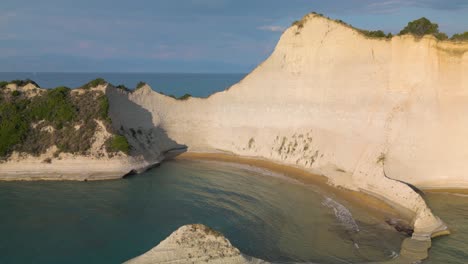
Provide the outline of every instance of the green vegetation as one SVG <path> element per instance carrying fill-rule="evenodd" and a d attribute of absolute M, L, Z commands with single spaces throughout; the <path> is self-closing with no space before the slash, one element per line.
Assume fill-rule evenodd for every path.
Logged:
<path fill-rule="evenodd" d="M 182 96 L 176 99 L 179 100 L 186 100 L 190 98 L 191 96 L 192 98 L 192 95 L 187 93 Z"/>
<path fill-rule="evenodd" d="M 17 90 L 13 90 L 15 91 L 12 91 L 12 96 L 16 97 L 21 95 L 21 92 Z"/>
<path fill-rule="evenodd" d="M 141 81 L 137 83 L 135 90 L 137 90 L 141 88 L 146 85 L 146 83 Z"/>
<path fill-rule="evenodd" d="M 292 23 L 293 26 L 297 26 L 299 30 L 300 29 L 304 27 L 304 23 L 305 23 L 304 19 L 300 20 L 297 20 Z"/>
<path fill-rule="evenodd" d="M 119 85 L 117 85 L 116 88 L 119 89 L 129 92 L 131 90 L 124 85 L 122 84 Z"/>
<path fill-rule="evenodd" d="M 40 87 L 35 81 L 28 79 L 24 79 L 26 80 L 13 80 L 8 83 L 13 83 L 17 85 L 18 86 L 24 86 L 31 83 L 32 84 L 33 84 L 38 87 Z"/>
<path fill-rule="evenodd" d="M 24 118 L 23 114 L 28 104 L 22 101 L 16 102 L 2 102 L 0 105 L 0 156 L 2 157 L 7 155 L 12 150 L 13 146 L 21 142 L 21 141 L 25 136 L 29 129 L 29 122 Z"/>
<path fill-rule="evenodd" d="M 58 128 L 61 128 L 66 122 L 70 122 L 75 117 L 76 111 L 71 101 L 70 93 L 70 89 L 66 87 L 59 87 L 55 89 L 49 90 L 44 96 L 37 97 L 34 101 L 30 103 L 29 115 L 33 121 L 37 121 L 44 120 L 48 121 Z"/>
<path fill-rule="evenodd" d="M 405 28 L 400 31 L 399 35 L 411 34 L 417 37 L 422 37 L 425 35 L 432 35 L 439 40 L 468 41 L 468 32 L 458 34 L 454 34 L 450 39 L 445 33 L 439 31 L 439 27 L 437 23 L 433 23 L 428 19 L 422 16 L 422 18 L 409 22 Z M 392 32 L 387 34 L 381 30 L 377 30 L 373 31 L 360 29 L 356 28 L 349 24 L 339 19 L 334 19 L 335 22 L 353 29 L 370 38 L 382 38 L 391 39 L 393 36 Z M 306 21 L 307 21 L 308 15 L 306 15 L 300 20 L 292 22 L 292 26 L 297 26 L 298 29 L 302 29 Z M 315 12 L 311 12 L 316 16 L 324 17 L 330 20 L 331 19 Z M 298 30 L 295 35 L 300 34 Z"/>
<path fill-rule="evenodd" d="M 176 95 L 170 94 L 166 94 L 162 92 L 157 92 L 163 95 L 165 95 L 169 97 L 173 98 L 177 100 L 186 100 L 192 97 L 192 95 L 187 93 L 179 97 L 174 96 Z"/>
<path fill-rule="evenodd" d="M 101 96 L 98 98 L 99 106 L 99 115 L 103 121 L 109 118 L 108 116 L 109 106 L 109 102 L 107 97 L 105 96 Z"/>
<path fill-rule="evenodd" d="M 422 36 L 430 34 L 430 35 L 434 34 L 439 33 L 438 24 L 432 23 L 431 21 L 424 17 L 421 18 L 410 22 L 409 22 L 406 27 L 402 30 L 401 30 L 399 34 L 402 35 L 407 34 L 411 34 L 417 36 Z"/>
<path fill-rule="evenodd" d="M 100 85 L 105 85 L 107 83 L 104 79 L 100 78 L 98 78 L 96 79 L 91 81 L 81 87 L 83 89 L 88 89 L 99 86 Z"/>
<path fill-rule="evenodd" d="M 385 34 L 382 30 L 373 31 L 363 30 L 357 30 L 366 36 L 372 38 L 386 38 L 391 39 L 393 37 L 392 33 Z"/>
<path fill-rule="evenodd" d="M 463 33 L 458 34 L 454 34 L 451 38 L 451 40 L 458 41 L 467 41 L 468 39 L 468 31 Z"/>
<path fill-rule="evenodd" d="M 425 35 L 432 35 L 436 37 L 437 39 L 442 40 L 447 40 L 448 36 L 444 33 L 443 32 L 439 32 L 439 28 L 438 24 L 434 23 L 433 23 L 428 19 L 424 17 L 421 18 L 410 22 L 409 22 L 406 27 L 402 30 L 401 30 L 399 34 L 402 35 L 407 34 L 411 34 L 418 37 L 421 37 Z"/>
<path fill-rule="evenodd" d="M 119 135 L 114 135 L 110 140 L 109 146 L 110 150 L 115 151 L 120 151 L 127 154 L 128 152 L 129 154 L 130 146 L 125 136 Z"/>
<path fill-rule="evenodd" d="M 8 157 L 14 151 L 38 155 L 45 152 L 49 147 L 56 145 L 59 150 L 57 155 L 61 152 L 85 154 L 91 149 L 94 135 L 101 124 L 108 131 L 114 133 L 111 126 L 111 121 L 108 116 L 109 108 L 109 102 L 106 95 L 101 91 L 93 91 L 89 90 L 82 93 L 71 93 L 71 89 L 63 86 L 48 90 L 33 97 L 29 98 L 18 91 L 8 92 L 0 89 L 0 158 Z M 117 151 L 128 152 L 128 148 L 122 143 L 122 139 L 117 137 L 113 145 Z M 99 124 L 94 120 L 100 120 Z"/>
<path fill-rule="evenodd" d="M 24 79 L 26 80 L 13 80 L 9 82 L 5 81 L 0 81 L 0 88 L 5 88 L 9 83 L 15 84 L 19 87 L 21 87 L 31 83 L 38 87 L 40 87 L 35 81 L 28 79 Z"/>

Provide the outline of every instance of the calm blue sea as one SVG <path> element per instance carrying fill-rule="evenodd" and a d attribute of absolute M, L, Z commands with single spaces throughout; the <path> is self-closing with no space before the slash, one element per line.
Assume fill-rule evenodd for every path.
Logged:
<path fill-rule="evenodd" d="M 217 74 L 179 73 L 62 73 L 40 72 L 35 73 L 29 72 L 0 72 L 0 80 L 10 81 L 16 79 L 31 79 L 38 83 L 41 87 L 48 88 L 54 88 L 58 86 L 67 86 L 71 88 L 78 87 L 96 78 L 103 78 L 114 85 L 123 84 L 132 90 L 138 82 L 142 81 L 148 83 L 154 90 L 177 96 L 181 96 L 187 93 L 197 97 L 207 97 L 213 93 L 227 89 L 232 85 L 240 81 L 246 74 L 242 73 Z"/>

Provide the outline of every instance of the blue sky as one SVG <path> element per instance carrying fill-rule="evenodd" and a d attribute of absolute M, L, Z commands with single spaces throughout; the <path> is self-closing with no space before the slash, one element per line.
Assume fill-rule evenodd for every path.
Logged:
<path fill-rule="evenodd" d="M 38 1 L 0 0 L 0 71 L 133 72 L 249 72 L 271 53 L 284 28 L 307 13 L 313 11 L 346 21 L 354 26 L 365 29 L 381 29 L 387 32 L 397 33 L 410 21 L 424 16 L 439 24 L 440 30 L 449 34 L 468 31 L 468 0 L 330 0 L 326 1 L 312 0 L 135 0 L 131 1 L 111 0 L 46 0 Z"/>

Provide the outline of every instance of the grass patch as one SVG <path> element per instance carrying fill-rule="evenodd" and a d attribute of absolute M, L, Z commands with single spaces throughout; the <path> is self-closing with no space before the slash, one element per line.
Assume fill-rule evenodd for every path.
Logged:
<path fill-rule="evenodd" d="M 126 154 L 128 154 L 130 150 L 130 146 L 125 136 L 119 135 L 114 135 L 110 140 L 109 145 L 108 145 L 111 151 L 116 152 L 116 151 L 120 151 Z"/>

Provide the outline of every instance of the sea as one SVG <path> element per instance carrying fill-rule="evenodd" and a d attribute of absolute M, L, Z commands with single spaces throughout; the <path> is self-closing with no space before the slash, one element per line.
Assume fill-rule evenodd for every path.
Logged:
<path fill-rule="evenodd" d="M 122 263 L 151 249 L 182 225 L 198 223 L 207 225 L 223 233 L 233 245 L 248 255 L 276 263 L 362 263 L 391 261 L 399 257 L 401 244 L 407 236 L 397 232 L 363 207 L 331 194 L 317 186 L 299 182 L 285 175 L 245 165 L 211 161 L 170 160 L 142 174 L 118 180 L 91 182 L 42 181 L 38 182 L 0 182 L 0 264 L 17 263 Z M 128 73 L 0 73 L 0 80 L 32 79 L 42 87 L 50 88 L 61 86 L 78 87 L 95 78 L 103 78 L 114 84 L 123 84 L 132 89 L 139 80 L 149 83 L 155 90 L 178 96 L 188 93 L 201 97 L 226 89 L 243 78 L 246 74 Z M 434 213 L 445 221 L 452 231 L 451 235 L 433 239 L 429 258 L 422 263 L 468 263 L 468 196 L 464 194 L 427 192 L 424 197 Z"/>

